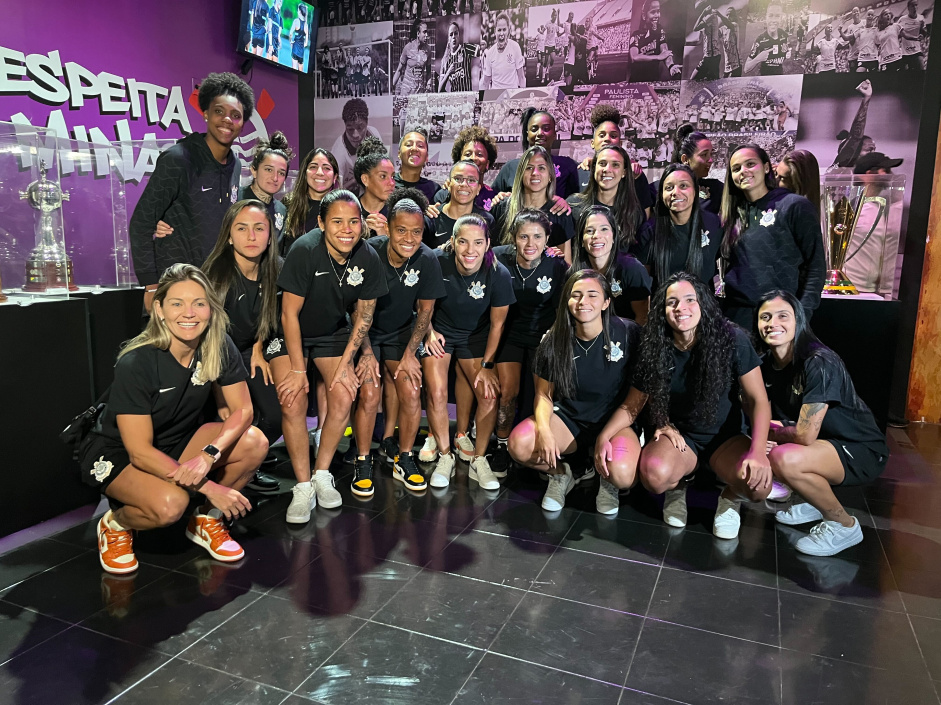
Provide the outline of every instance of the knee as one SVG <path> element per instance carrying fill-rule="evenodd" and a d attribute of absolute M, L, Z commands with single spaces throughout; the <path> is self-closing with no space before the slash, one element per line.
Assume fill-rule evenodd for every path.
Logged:
<path fill-rule="evenodd" d="M 367 383 L 360 387 L 358 398 L 359 405 L 368 413 L 377 413 L 381 398 L 381 389 L 376 387 L 371 383 Z"/>
<path fill-rule="evenodd" d="M 609 472 L 608 482 L 620 489 L 629 489 L 635 484 L 636 478 L 636 463 L 622 460 L 623 461 L 613 461 L 606 464 Z"/>
<path fill-rule="evenodd" d="M 676 484 L 673 480 L 672 475 L 671 468 L 661 457 L 651 456 L 646 457 L 642 455 L 640 462 L 640 474 L 643 485 L 652 493 L 657 494 L 661 494 L 673 488 Z"/>
<path fill-rule="evenodd" d="M 263 432 L 257 426 L 250 426 L 243 436 L 242 441 L 245 445 L 246 453 L 253 459 L 258 459 L 259 464 L 264 459 L 267 454 L 269 447 L 269 441 Z"/>
<path fill-rule="evenodd" d="M 768 456 L 772 469 L 773 474 L 780 479 L 789 484 L 796 479 L 802 474 L 802 459 L 800 450 L 789 445 L 780 445 L 773 448 Z"/>
<path fill-rule="evenodd" d="M 152 506 L 148 508 L 154 522 L 158 526 L 163 527 L 172 525 L 179 521 L 185 512 L 189 504 L 189 497 L 188 493 L 178 488 L 169 487 L 170 491 L 155 498 Z"/>
<path fill-rule="evenodd" d="M 447 386 L 436 387 L 426 389 L 427 397 L 427 401 L 430 406 L 435 409 L 445 409 L 447 405 Z"/>
<path fill-rule="evenodd" d="M 353 401 L 347 389 L 338 384 L 332 392 L 328 392 L 327 397 L 327 412 L 325 416 L 329 416 L 340 417 L 344 419 L 348 417 L 352 407 Z"/>
<path fill-rule="evenodd" d="M 535 443 L 535 433 L 532 421 L 527 419 L 516 426 L 511 433 L 508 442 L 508 449 L 511 456 L 516 462 L 523 464 L 529 463 L 531 459 Z"/>
<path fill-rule="evenodd" d="M 286 402 L 280 402 L 281 414 L 284 419 L 293 420 L 300 418 L 306 418 L 308 403 L 308 395 L 304 392 L 299 392 L 290 405 Z"/>

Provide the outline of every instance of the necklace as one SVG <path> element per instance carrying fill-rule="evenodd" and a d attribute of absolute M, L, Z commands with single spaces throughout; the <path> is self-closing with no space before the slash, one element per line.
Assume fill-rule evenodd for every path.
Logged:
<path fill-rule="evenodd" d="M 337 278 L 339 284 L 342 288 L 342 279 L 349 265 L 350 258 L 348 257 L 342 269 L 339 274 L 337 273 L 334 258 L 328 254 L 330 261 L 332 270 Z"/>
<path fill-rule="evenodd" d="M 402 267 L 401 272 L 395 266 L 391 264 L 391 260 L 389 263 L 398 276 L 400 283 L 402 282 L 407 270 L 408 264 L 410 263 L 411 257 L 409 257 L 405 262 Z M 387 257 L 388 260 L 388 254 Z"/>
<path fill-rule="evenodd" d="M 525 284 L 529 278 L 531 278 L 538 268 L 541 263 L 541 257 L 531 269 L 529 276 L 523 276 L 518 260 L 517 259 L 516 266 L 517 270 L 522 281 Z"/>
<path fill-rule="evenodd" d="M 583 345 L 577 336 L 575 336 L 575 341 L 583 351 L 583 352 L 587 358 L 588 353 L 597 341 L 601 335 L 599 332 L 592 341 L 587 348 Z"/>

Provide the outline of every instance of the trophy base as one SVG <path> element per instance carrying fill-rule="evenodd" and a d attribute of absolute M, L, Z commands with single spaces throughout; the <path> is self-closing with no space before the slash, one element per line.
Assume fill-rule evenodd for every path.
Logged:
<path fill-rule="evenodd" d="M 74 282 L 73 262 L 69 259 L 62 261 L 31 260 L 26 262 L 26 280 L 23 287 L 23 291 L 40 293 L 54 291 L 78 291 L 78 287 Z"/>
<path fill-rule="evenodd" d="M 837 295 L 859 295 L 858 290 L 841 270 L 828 270 L 822 292 Z"/>

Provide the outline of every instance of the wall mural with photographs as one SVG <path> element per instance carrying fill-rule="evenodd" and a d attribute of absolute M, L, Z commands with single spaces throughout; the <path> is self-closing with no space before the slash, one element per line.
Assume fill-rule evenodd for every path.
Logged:
<path fill-rule="evenodd" d="M 672 134 L 681 123 L 690 122 L 712 137 L 716 153 L 711 176 L 723 179 L 729 150 L 746 141 L 762 144 L 775 162 L 794 147 L 812 150 L 823 169 L 851 171 L 861 156 L 874 151 L 903 162 L 892 171 L 912 177 L 935 0 L 697 0 L 596 0 L 555 4 L 526 0 L 327 0 L 318 37 L 315 71 L 315 144 L 333 149 L 349 186 L 356 147 L 367 133 L 383 138 L 395 159 L 399 140 L 414 125 L 430 131 L 429 161 L 423 175 L 441 183 L 449 171 L 453 138 L 464 125 L 485 126 L 499 143 L 499 159 L 485 179 L 492 182 L 502 164 L 521 155 L 519 115 L 530 104 L 550 110 L 557 119 L 558 153 L 580 161 L 591 154 L 588 114 L 595 105 L 606 102 L 621 109 L 623 145 L 653 183 L 672 156 Z"/>

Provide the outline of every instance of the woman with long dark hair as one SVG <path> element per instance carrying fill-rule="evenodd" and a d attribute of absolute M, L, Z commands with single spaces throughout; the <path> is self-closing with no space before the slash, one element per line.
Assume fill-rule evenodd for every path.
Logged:
<path fill-rule="evenodd" d="M 299 175 L 290 194 L 286 195 L 283 200 L 287 208 L 286 222 L 280 244 L 280 254 L 285 256 L 295 240 L 304 234 L 318 227 L 321 201 L 326 194 L 338 187 L 340 175 L 337 160 L 331 152 L 322 148 L 316 148 L 307 154 L 300 166 Z"/>
<path fill-rule="evenodd" d="M 422 361 L 427 397 L 427 415 L 431 432 L 423 452 L 438 451 L 436 467 L 430 480 L 432 487 L 447 487 L 454 472 L 455 461 L 451 450 L 448 413 L 448 375 L 452 359 L 456 357 L 459 370 L 471 384 L 477 404 L 476 421 L 476 444 L 467 437 L 472 403 L 458 396 L 456 443 L 462 458 L 470 463 L 469 477 L 486 490 L 498 490 L 499 484 L 486 457 L 488 443 L 496 422 L 499 381 L 495 368 L 495 358 L 503 335 L 508 308 L 515 300 L 510 274 L 490 250 L 490 239 L 486 221 L 470 213 L 457 220 L 449 247 L 435 251 L 440 263 L 446 294 L 436 305 L 433 320 L 425 341 L 426 355 Z"/>
<path fill-rule="evenodd" d="M 345 428 L 360 385 L 354 364 L 356 356 L 371 327 L 377 298 L 389 292 L 377 253 L 361 240 L 364 227 L 361 203 L 350 191 L 339 189 L 326 194 L 321 204 L 320 227 L 298 239 L 287 257 L 278 280 L 282 293 L 282 324 L 284 339 L 269 347 L 270 366 L 277 388 L 282 410 L 282 423 L 285 442 L 297 481 L 285 519 L 290 523 L 306 523 L 316 502 L 329 509 L 340 506 L 342 500 L 329 469 Z M 313 476 L 310 467 L 310 452 L 306 419 L 308 390 L 307 363 L 310 358 L 327 384 L 327 405 Z M 353 484 L 370 478 L 360 478 L 354 473 Z"/>
<path fill-rule="evenodd" d="M 500 383 L 500 396 L 496 427 L 496 449 L 491 457 L 491 466 L 497 476 L 505 475 L 510 463 L 507 442 L 515 419 L 522 372 L 527 361 L 531 362 L 541 339 L 554 320 L 568 268 L 563 258 L 546 255 L 551 229 L 550 219 L 542 210 L 524 209 L 517 213 L 507 232 L 504 244 L 493 249 L 494 254 L 511 274 L 516 302 L 510 306 L 506 324 L 507 332 L 497 354 L 496 367 Z"/>
<path fill-rule="evenodd" d="M 563 509 L 566 496 L 577 483 L 569 462 L 577 453 L 582 461 L 594 455 L 599 444 L 608 451 L 595 506 L 601 514 L 617 514 L 619 504 L 618 489 L 629 489 L 635 482 L 640 446 L 635 430 L 625 427 L 601 440 L 599 434 L 605 422 L 628 392 L 641 328 L 612 314 L 611 293 L 607 278 L 593 270 L 582 270 L 570 276 L 563 289 L 554 322 L 538 347 L 533 367 L 536 380 L 534 415 L 515 426 L 509 438 L 509 453 L 519 464 L 550 474 L 549 485 L 541 503 L 546 512 Z"/>
<path fill-rule="evenodd" d="M 724 235 L 721 254 L 728 263 L 724 279 L 725 287 L 724 309 L 729 319 L 750 330 L 754 320 L 755 310 L 763 294 L 771 289 L 784 289 L 798 297 L 809 317 L 819 304 L 826 272 L 819 213 L 808 199 L 774 185 L 770 160 L 764 149 L 754 143 L 738 146 L 730 153 L 721 214 Z"/>
<path fill-rule="evenodd" d="M 683 164 L 690 167 L 697 179 L 700 203 L 702 210 L 718 215 L 720 211 L 725 186 L 722 181 L 708 177 L 714 159 L 713 144 L 706 134 L 696 130 L 692 124 L 686 123 L 676 129 L 673 139 L 674 149 L 671 162 Z M 652 186 L 655 198 L 659 188 L 659 183 L 655 182 Z"/>
<path fill-rule="evenodd" d="M 560 249 L 566 261 L 570 263 L 572 258 L 571 240 L 574 236 L 574 225 L 571 214 L 554 215 L 552 211 L 557 183 L 552 156 L 546 148 L 537 145 L 526 150 L 519 161 L 510 197 L 501 201 L 493 207 L 494 231 L 499 241 L 505 241 L 509 227 L 513 222 L 517 213 L 526 208 L 536 209 L 545 213 L 551 224 L 549 246 Z"/>
<path fill-rule="evenodd" d="M 701 210 L 696 178 L 692 168 L 681 164 L 671 164 L 665 169 L 659 183 L 659 189 L 654 217 L 645 224 L 640 239 L 640 259 L 652 274 L 655 288 L 676 271 L 686 271 L 699 277 L 704 283 L 711 284 L 717 270 L 717 261 L 722 239 L 722 229 L 718 217 L 711 213 Z"/>
<path fill-rule="evenodd" d="M 253 178 L 250 183 L 240 189 L 239 200 L 255 199 L 265 204 L 273 227 L 271 234 L 276 244 L 280 242 L 285 224 L 287 210 L 286 206 L 275 198 L 283 186 L 287 176 L 289 163 L 293 158 L 294 154 L 284 134 L 279 131 L 272 134 L 269 140 L 259 140 L 254 148 L 250 170 Z"/>
<path fill-rule="evenodd" d="M 220 561 L 233 562 L 244 557 L 244 550 L 230 537 L 224 520 L 244 516 L 252 506 L 240 492 L 264 458 L 269 446 L 263 434 L 251 425 L 253 412 L 240 355 L 226 332 L 227 318 L 222 302 L 201 270 L 189 264 L 174 264 L 163 273 L 155 290 L 152 312 L 144 332 L 124 345 L 118 356 L 108 401 L 99 421 L 78 448 L 81 479 L 120 506 L 105 513 L 97 525 L 99 560 L 106 573 L 125 574 L 138 570 L 131 532 L 175 525 L 190 505 L 190 491 L 202 494 L 202 500 L 187 524 L 186 536 Z M 216 387 L 228 413 L 223 423 L 203 423 L 203 413 Z"/>
<path fill-rule="evenodd" d="M 615 412 L 599 436 L 599 445 L 636 421 L 638 411 L 646 402 L 648 424 L 655 430 L 640 457 L 640 475 L 645 488 L 656 494 L 666 493 L 663 511 L 664 521 L 672 527 L 686 526 L 686 479 L 701 462 L 706 463 L 726 485 L 719 498 L 712 532 L 719 538 L 736 539 L 740 527 L 740 500 L 763 501 L 772 489 L 771 469 L 766 454 L 767 428 L 772 418 L 760 371 L 760 361 L 745 332 L 724 318 L 710 287 L 685 271 L 671 275 L 656 291 L 641 342 L 633 386 L 627 400 Z M 747 437 L 743 408 L 750 421 L 751 438 Z"/>
<path fill-rule="evenodd" d="M 632 255 L 628 253 L 617 221 L 609 207 L 602 205 L 592 205 L 583 210 L 578 222 L 571 272 L 592 268 L 606 276 L 611 290 L 615 312 L 619 316 L 633 319 L 642 325 L 646 322 L 650 300 L 651 278 L 644 266 Z"/>
<path fill-rule="evenodd" d="M 279 305 L 277 280 L 280 269 L 280 261 L 269 210 L 259 200 L 241 200 L 230 207 L 226 214 L 215 246 L 203 266 L 203 271 L 222 301 L 229 320 L 229 334 L 236 347 L 249 374 L 248 387 L 255 414 L 254 423 L 264 434 L 270 445 L 281 437 L 281 413 L 277 395 L 265 356 L 265 345 L 277 334 L 279 327 Z M 249 484 L 249 489 L 261 492 L 277 492 L 281 488 L 276 478 L 258 472 Z"/>
<path fill-rule="evenodd" d="M 622 239 L 621 246 L 630 251 L 636 250 L 637 235 L 646 218 L 645 212 L 638 201 L 630 159 L 625 150 L 616 144 L 599 149 L 590 161 L 588 183 L 582 192 L 569 197 L 568 201 L 572 207 L 572 216 L 577 222 L 586 208 L 593 205 L 603 205 L 608 207 L 617 219 Z"/>
<path fill-rule="evenodd" d="M 795 548 L 803 554 L 829 556 L 862 542 L 863 536 L 858 520 L 846 512 L 832 491 L 831 486 L 852 486 L 870 483 L 884 471 L 889 452 L 884 434 L 880 431 L 870 410 L 858 396 L 844 363 L 835 353 L 820 342 L 811 330 L 801 304 L 791 292 L 776 290 L 763 296 L 758 309 L 757 326 L 762 348 L 766 351 L 761 370 L 771 404 L 772 420 L 769 433 L 769 458 L 774 475 L 794 490 L 795 495 L 789 510 L 776 512 L 776 521 L 789 526 L 818 521 L 808 534 L 796 541 Z"/>
<path fill-rule="evenodd" d="M 387 222 L 386 201 L 395 189 L 394 166 L 381 140 L 370 136 L 364 139 L 357 151 L 357 158 L 354 168 L 354 176 L 361 189 L 360 203 L 363 210 L 362 214 L 367 228 L 367 237 L 378 235 L 388 235 Z"/>
<path fill-rule="evenodd" d="M 789 152 L 775 168 L 775 177 L 778 186 L 789 190 L 796 194 L 807 198 L 819 213 L 821 200 L 820 193 L 820 174 L 819 165 L 813 153 L 807 150 L 799 149 Z"/>
<path fill-rule="evenodd" d="M 681 73 L 682 65 L 676 63 L 667 42 L 666 32 L 661 23 L 661 0 L 645 0 L 640 25 L 637 30 L 631 34 L 630 43 L 631 72 L 630 80 L 635 83 L 663 81 L 676 77 Z"/>

